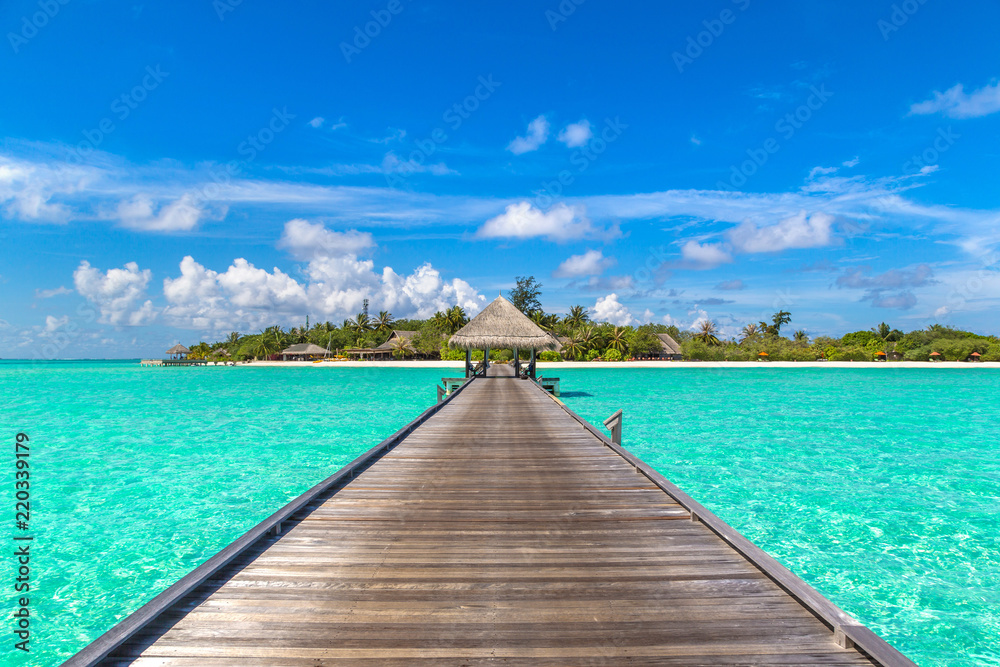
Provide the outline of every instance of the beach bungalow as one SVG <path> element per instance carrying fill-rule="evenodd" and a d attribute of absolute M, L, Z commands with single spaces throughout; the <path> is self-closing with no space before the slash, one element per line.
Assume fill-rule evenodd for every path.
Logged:
<path fill-rule="evenodd" d="M 391 360 L 398 344 L 395 341 L 402 339 L 411 342 L 418 332 L 414 331 L 409 331 L 393 330 L 388 340 L 376 347 L 372 348 L 348 348 L 343 351 L 345 355 L 357 356 L 362 359 L 377 360 Z"/>
<path fill-rule="evenodd" d="M 172 347 L 166 351 L 166 355 L 170 355 L 169 359 L 184 359 L 190 354 L 190 350 L 186 347 L 180 344 L 177 344 Z"/>
<path fill-rule="evenodd" d="M 659 359 L 679 361 L 683 358 L 681 347 L 669 334 L 664 333 L 662 334 L 655 334 L 659 340 L 661 345 L 661 349 L 659 353 Z"/>
<path fill-rule="evenodd" d="M 418 332 L 416 331 L 409 331 L 393 330 L 390 337 L 383 343 L 372 350 L 382 358 L 391 358 L 399 345 L 404 341 L 411 344 Z"/>
<path fill-rule="evenodd" d="M 536 325 L 509 301 L 501 295 L 449 339 L 449 347 L 466 350 L 466 378 L 479 373 L 485 375 L 489 367 L 489 350 L 494 349 L 511 349 L 513 352 L 515 376 L 520 376 L 520 361 L 518 355 L 518 350 L 530 350 L 531 354 L 527 373 L 533 380 L 536 376 L 535 367 L 537 350 L 556 350 L 559 346 L 559 341 Z M 481 367 L 473 368 L 471 354 L 473 350 L 484 350 L 484 360 Z"/>
<path fill-rule="evenodd" d="M 310 360 L 319 357 L 327 356 L 329 352 L 328 350 L 311 343 L 298 343 L 287 348 L 280 353 L 283 361 L 291 360 Z"/>

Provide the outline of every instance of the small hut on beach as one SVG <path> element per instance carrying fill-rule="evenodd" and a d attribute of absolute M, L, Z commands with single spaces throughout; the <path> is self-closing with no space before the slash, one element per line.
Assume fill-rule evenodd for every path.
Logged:
<path fill-rule="evenodd" d="M 489 350 L 494 349 L 510 349 L 514 352 L 515 375 L 520 376 L 519 350 L 530 350 L 531 354 L 528 371 L 530 378 L 535 378 L 536 353 L 540 350 L 553 350 L 559 348 L 559 342 L 550 334 L 544 331 L 521 312 L 509 301 L 501 295 L 490 304 L 466 325 L 457 331 L 449 340 L 449 347 L 466 350 L 466 378 L 478 373 L 485 374 L 489 366 Z M 473 369 L 470 353 L 474 350 L 484 350 L 484 360 L 480 369 Z"/>
<path fill-rule="evenodd" d="M 318 356 L 326 356 L 330 352 L 326 349 L 311 343 L 301 343 L 290 346 L 281 352 L 283 361 L 287 361 L 290 357 L 294 360 L 301 360 Z"/>
<path fill-rule="evenodd" d="M 172 347 L 166 351 L 166 354 L 170 356 L 171 359 L 184 359 L 190 354 L 190 350 L 181 344 L 177 344 Z"/>

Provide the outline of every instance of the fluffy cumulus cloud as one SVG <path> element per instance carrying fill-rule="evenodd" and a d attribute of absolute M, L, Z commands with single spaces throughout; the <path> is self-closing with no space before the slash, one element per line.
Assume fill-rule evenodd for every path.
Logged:
<path fill-rule="evenodd" d="M 694 240 L 690 240 L 683 245 L 681 250 L 683 259 L 694 264 L 699 268 L 712 268 L 732 261 L 732 257 L 722 244 L 700 243 Z"/>
<path fill-rule="evenodd" d="M 507 146 L 507 150 L 516 155 L 519 155 L 536 150 L 548 140 L 550 128 L 550 124 L 544 115 L 540 115 L 528 124 L 527 133 L 524 137 L 517 137 Z"/>
<path fill-rule="evenodd" d="M 186 194 L 175 200 L 158 206 L 149 195 L 139 194 L 129 200 L 119 203 L 116 214 L 124 226 L 135 230 L 161 232 L 173 232 L 188 231 L 195 228 L 205 213 L 190 194 Z"/>
<path fill-rule="evenodd" d="M 593 137 L 593 133 L 591 125 L 589 121 L 584 119 L 578 122 L 567 125 L 559 134 L 557 138 L 567 146 L 571 148 L 583 146 Z"/>
<path fill-rule="evenodd" d="M 152 302 L 148 300 L 143 301 L 152 273 L 148 269 L 140 270 L 136 262 L 129 262 L 122 268 L 113 268 L 104 273 L 92 266 L 86 261 L 82 261 L 74 273 L 74 285 L 78 293 L 97 307 L 100 314 L 99 321 L 104 324 L 137 326 L 150 322 L 156 315 Z"/>
<path fill-rule="evenodd" d="M 331 231 L 319 224 L 311 223 L 303 219 L 293 219 L 286 223 L 277 247 L 285 249 L 296 259 L 305 261 L 319 257 L 332 257 L 358 254 L 372 248 L 375 244 L 371 234 L 351 230 L 344 232 Z"/>
<path fill-rule="evenodd" d="M 562 262 L 553 274 L 557 278 L 567 277 L 572 278 L 600 275 L 608 268 L 615 264 L 615 259 L 608 257 L 604 257 L 600 250 L 589 250 L 583 254 L 572 256 Z"/>
<path fill-rule="evenodd" d="M 511 238 L 524 239 L 541 237 L 558 242 L 564 242 L 586 238 L 612 238 L 619 234 L 618 229 L 604 230 L 597 229 L 586 216 L 583 207 L 572 207 L 560 203 L 543 212 L 526 200 L 506 207 L 504 213 L 488 220 L 477 232 L 479 238 Z"/>
<path fill-rule="evenodd" d="M 747 253 L 763 253 L 776 252 L 788 249 L 815 248 L 830 245 L 833 239 L 832 227 L 835 220 L 834 216 L 820 212 L 807 215 L 806 211 L 801 211 L 795 215 L 784 218 L 776 224 L 760 226 L 748 221 L 731 230 L 728 234 L 729 241 L 737 251 Z"/>
<path fill-rule="evenodd" d="M 304 317 L 307 313 L 322 319 L 338 320 L 358 313 L 367 297 L 375 310 L 388 310 L 398 317 L 426 317 L 457 304 L 474 314 L 485 305 L 485 298 L 463 279 L 446 279 L 427 262 L 408 275 L 399 274 L 389 266 L 377 271 L 372 260 L 358 257 L 375 246 L 370 234 L 355 231 L 337 232 L 299 218 L 287 222 L 279 245 L 305 264 L 302 268 L 305 280 L 300 281 L 276 268 L 267 271 L 239 258 L 222 273 L 208 269 L 190 257 L 185 257 L 180 266 L 181 276 L 164 280 L 165 318 L 175 326 L 214 331 L 236 329 L 245 331 L 266 326 L 286 317 Z"/>
<path fill-rule="evenodd" d="M 931 99 L 912 105 L 910 110 L 910 114 L 923 115 L 941 113 L 952 118 L 961 119 L 985 116 L 1000 111 L 1000 82 L 994 82 L 970 93 L 965 92 L 963 84 L 958 84 L 944 92 L 935 91 Z"/>
<path fill-rule="evenodd" d="M 870 267 L 864 266 L 849 269 L 835 280 L 838 287 L 865 290 L 861 301 L 870 301 L 874 307 L 908 310 L 917 304 L 917 299 L 912 289 L 934 283 L 932 267 L 924 263 L 913 267 L 902 269 L 893 269 L 881 274 L 872 275 Z"/>
<path fill-rule="evenodd" d="M 616 325 L 623 326 L 631 325 L 637 323 L 636 319 L 631 313 L 627 307 L 618 301 L 618 295 L 614 292 L 604 297 L 598 298 L 594 306 L 588 309 L 591 319 L 597 322 L 609 322 Z"/>

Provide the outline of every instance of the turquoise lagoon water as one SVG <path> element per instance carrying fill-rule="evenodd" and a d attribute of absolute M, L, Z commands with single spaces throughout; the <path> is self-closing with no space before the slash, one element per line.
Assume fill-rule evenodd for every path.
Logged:
<path fill-rule="evenodd" d="M 1000 407 L 1000 371 L 888 368 L 845 369 L 559 369 L 566 403 L 594 424 L 621 407 L 625 410 L 625 445 L 836 602 L 923 665 L 1000 665 Z M 409 421 L 434 401 L 434 383 L 454 370 L 405 368 L 224 368 L 142 369 L 134 362 L 0 363 L 0 435 L 8 441 L 8 476 L 13 477 L 13 435 L 20 429 L 31 435 L 33 624 L 31 656 L 14 653 L 10 617 L 4 618 L 2 664 L 43 666 L 60 662 L 276 509 Z M 13 562 L 4 558 L 3 582 L 14 581 Z"/>

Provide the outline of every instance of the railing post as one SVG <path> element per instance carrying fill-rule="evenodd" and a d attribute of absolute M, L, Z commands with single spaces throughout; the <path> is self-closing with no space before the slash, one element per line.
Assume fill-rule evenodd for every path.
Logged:
<path fill-rule="evenodd" d="M 603 422 L 606 428 L 608 428 L 611 432 L 611 439 L 614 444 L 621 445 L 622 439 L 622 410 L 619 410 Z"/>
<path fill-rule="evenodd" d="M 440 386 L 436 384 L 437 394 L 437 403 L 441 403 L 443 399 L 446 394 L 446 390 Z"/>

